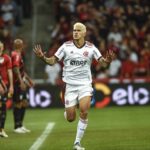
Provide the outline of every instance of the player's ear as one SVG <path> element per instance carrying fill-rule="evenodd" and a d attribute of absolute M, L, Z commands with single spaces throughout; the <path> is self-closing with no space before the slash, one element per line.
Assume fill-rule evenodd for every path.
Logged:
<path fill-rule="evenodd" d="M 83 36 L 85 37 L 86 36 L 86 32 L 83 32 Z"/>

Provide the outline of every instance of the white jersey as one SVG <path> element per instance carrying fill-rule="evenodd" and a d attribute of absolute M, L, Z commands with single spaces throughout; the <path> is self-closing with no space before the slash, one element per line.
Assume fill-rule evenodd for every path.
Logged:
<path fill-rule="evenodd" d="M 60 60 L 64 59 L 63 60 L 64 65 L 63 70 L 63 81 L 66 83 L 74 85 L 83 85 L 92 83 L 91 68 L 91 64 L 94 57 L 97 60 L 102 56 L 98 49 L 92 44 L 88 42 L 86 42 L 84 46 L 80 48 L 76 47 L 73 41 L 69 41 L 67 42 L 66 42 L 59 48 L 55 54 L 55 56 Z"/>

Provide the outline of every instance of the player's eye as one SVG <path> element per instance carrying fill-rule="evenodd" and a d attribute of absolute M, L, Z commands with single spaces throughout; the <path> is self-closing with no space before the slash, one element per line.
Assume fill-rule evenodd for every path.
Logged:
<path fill-rule="evenodd" d="M 73 30 L 74 32 L 78 31 L 79 32 L 81 30 Z"/>

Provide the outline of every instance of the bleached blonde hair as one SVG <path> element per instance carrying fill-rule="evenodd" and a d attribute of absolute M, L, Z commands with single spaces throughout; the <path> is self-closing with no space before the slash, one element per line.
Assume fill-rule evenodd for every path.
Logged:
<path fill-rule="evenodd" d="M 82 30 L 80 31 L 86 32 L 86 26 L 83 24 L 79 22 L 78 22 L 73 25 L 74 29 L 76 27 L 78 27 Z"/>
<path fill-rule="evenodd" d="M 23 47 L 23 40 L 21 39 L 15 39 L 13 45 L 14 43 L 14 47 L 15 49 L 19 49 Z"/>

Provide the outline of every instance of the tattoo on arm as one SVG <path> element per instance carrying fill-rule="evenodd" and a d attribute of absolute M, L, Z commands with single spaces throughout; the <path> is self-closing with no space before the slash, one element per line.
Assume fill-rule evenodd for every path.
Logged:
<path fill-rule="evenodd" d="M 50 65 L 54 65 L 58 60 L 55 56 L 49 57 L 49 58 L 44 56 L 43 58 L 44 62 L 45 62 Z"/>
<path fill-rule="evenodd" d="M 13 86 L 13 76 L 12 69 L 9 69 L 8 72 L 8 74 L 10 86 Z"/>
<path fill-rule="evenodd" d="M 17 78 L 19 79 L 20 83 L 22 79 L 21 74 L 18 67 L 15 67 L 13 70 L 17 76 Z"/>
<path fill-rule="evenodd" d="M 102 57 L 98 60 L 99 62 L 102 66 L 107 67 L 109 65 L 109 61 L 108 63 L 104 57 Z"/>

